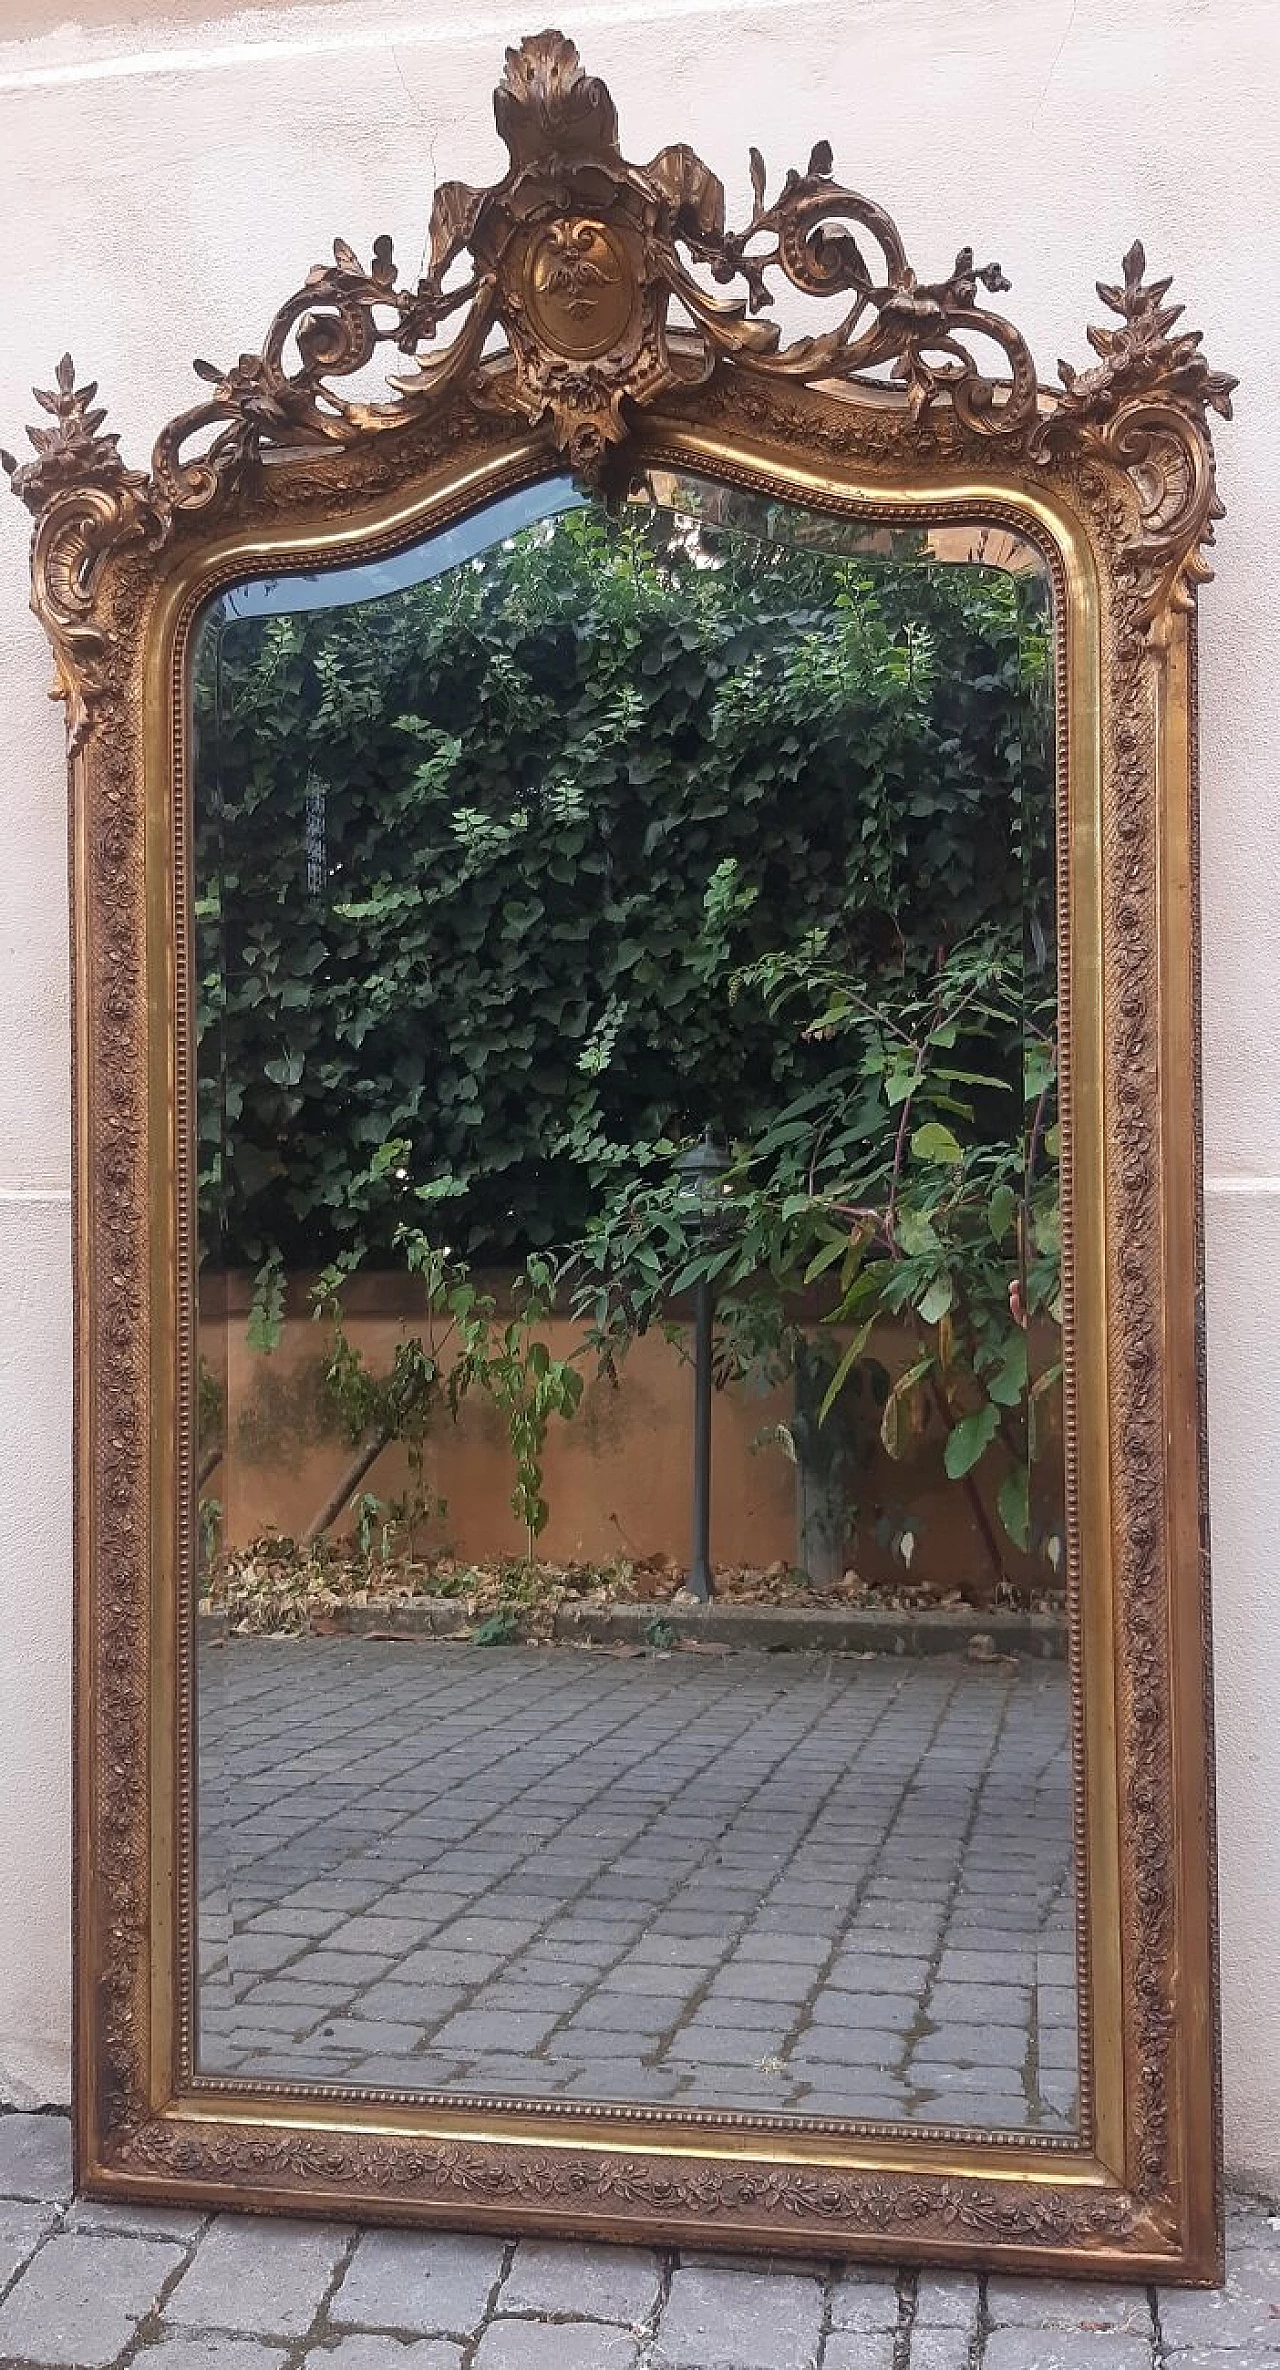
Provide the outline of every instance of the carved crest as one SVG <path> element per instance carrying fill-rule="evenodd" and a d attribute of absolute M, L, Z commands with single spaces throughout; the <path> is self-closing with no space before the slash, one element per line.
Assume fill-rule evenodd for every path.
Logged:
<path fill-rule="evenodd" d="M 390 237 L 377 239 L 368 268 L 343 241 L 275 315 L 260 352 L 244 352 L 230 369 L 195 363 L 211 393 L 160 433 L 149 476 L 128 470 L 66 357 L 54 393 L 37 395 L 55 424 L 30 432 L 37 456 L 23 465 L 1 455 L 15 491 L 38 518 L 33 601 L 55 644 L 58 695 L 67 698 L 73 749 L 90 729 L 104 651 L 92 618 L 95 564 L 121 539 L 165 539 L 176 513 L 226 503 L 265 461 L 370 439 L 460 400 L 539 426 L 578 474 L 598 479 L 637 412 L 669 390 L 731 372 L 806 382 L 856 381 L 886 370 L 916 419 L 945 406 L 965 435 L 1041 459 L 1098 450 L 1127 468 L 1138 490 L 1140 525 L 1131 549 L 1149 623 L 1167 598 L 1184 604 L 1209 572 L 1202 555 L 1218 515 L 1207 412 L 1229 416 L 1233 379 L 1205 365 L 1196 334 L 1169 335 L 1181 309 L 1166 305 L 1167 279 L 1146 285 L 1140 244 L 1125 258 L 1123 287 L 1098 289 L 1123 326 L 1089 331 L 1101 365 L 1044 391 L 1022 334 L 979 298 L 1009 286 L 997 263 L 978 266 L 965 246 L 945 278 L 921 282 L 886 211 L 836 180 L 827 142 L 767 200 L 765 162 L 751 150 L 752 216 L 740 231 L 727 227 L 722 183 L 688 146 L 677 142 L 640 167 L 623 159 L 613 98 L 563 34 L 549 30 L 508 51 L 494 115 L 511 162 L 501 182 L 482 190 L 451 180 L 438 185 L 431 215 L 429 268 L 413 289 L 398 286 Z M 785 344 L 768 314 L 778 280 L 839 309 L 833 325 Z M 386 402 L 357 401 L 333 384 L 362 370 L 384 343 L 405 358 Z M 998 362 L 996 376 L 982 370 L 974 345 Z"/>

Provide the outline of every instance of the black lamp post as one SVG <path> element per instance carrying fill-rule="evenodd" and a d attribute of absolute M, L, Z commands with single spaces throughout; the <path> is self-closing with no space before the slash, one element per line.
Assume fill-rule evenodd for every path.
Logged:
<path fill-rule="evenodd" d="M 710 1488 L 714 1293 L 710 1281 L 703 1276 L 694 1285 L 694 1432 L 692 1561 L 686 1584 L 693 1597 L 705 1603 L 714 1592 L 710 1557 Z M 731 1165 L 727 1152 L 708 1128 L 699 1142 L 676 1163 L 681 1208 L 691 1232 L 708 1239 L 725 1224 L 728 1190 L 724 1180 Z"/>

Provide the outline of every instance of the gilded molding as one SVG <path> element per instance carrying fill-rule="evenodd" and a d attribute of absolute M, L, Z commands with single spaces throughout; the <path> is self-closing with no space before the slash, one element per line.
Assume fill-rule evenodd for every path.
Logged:
<path fill-rule="evenodd" d="M 926 2241 L 1087 2246 L 1129 2237 L 1140 2219 L 1134 2200 L 1119 2189 L 1083 2189 L 1072 2195 L 1028 2182 L 919 2178 L 906 2184 L 873 2172 L 850 2175 L 832 2167 L 776 2162 L 722 2162 L 590 2149 L 568 2152 L 445 2141 L 430 2143 L 405 2135 L 321 2134 L 294 2126 L 255 2131 L 205 2124 L 198 2137 L 157 2120 L 133 2135 L 130 2161 L 172 2181 L 189 2177 L 299 2184 L 321 2198 L 329 2188 L 451 2207 L 532 2208 L 545 2214 L 648 2215 L 674 2225 L 687 2216 L 705 2231 L 717 2226 L 783 2233 L 799 2224 L 818 2239 L 858 2228 Z"/>
<path fill-rule="evenodd" d="M 438 186 L 426 275 L 404 290 L 384 238 L 367 267 L 341 242 L 230 371 L 197 364 L 208 393 L 160 433 L 148 472 L 126 466 L 96 395 L 63 359 L 28 461 L 3 463 L 33 519 L 32 606 L 49 634 L 72 760 L 77 939 L 78 1685 L 79 2114 L 82 2172 L 102 2194 L 205 2194 L 342 2213 L 361 2200 L 402 2219 L 506 2212 L 519 2222 L 858 2250 L 954 2253 L 1207 2277 L 1218 2245 L 1209 2171 L 1194 2201 L 1187 2166 L 1212 2125 L 1211 1866 L 1195 1858 L 1210 1806 L 1206 1743 L 1177 1688 L 1176 1612 L 1199 1653 L 1206 1580 L 1202 1530 L 1173 1515 L 1167 1442 L 1195 1438 L 1203 1398 L 1190 1312 L 1196 1280 L 1172 1261 L 1168 1217 L 1196 1204 L 1195 1085 L 1162 1052 L 1162 1016 L 1195 989 L 1171 964 L 1162 899 L 1180 894 L 1165 835 L 1194 798 L 1193 613 L 1218 518 L 1210 416 L 1229 417 L 1233 380 L 1210 367 L 1136 245 L 1102 298 L 1115 325 L 1088 331 L 1098 366 L 1043 386 L 1019 330 L 984 302 L 1008 284 L 963 248 L 950 275 L 920 282 L 887 213 L 836 181 L 825 143 L 768 198 L 764 163 L 751 151 L 751 219 L 732 231 L 717 177 L 680 143 L 638 168 L 622 159 L 612 98 L 561 34 L 545 33 L 510 51 L 494 107 L 510 166 L 494 187 Z M 1105 1211 L 1111 1578 L 1075 1568 L 1073 1605 L 1112 1586 L 1117 1684 L 1112 1735 L 1123 1965 L 1111 2021 L 1123 2024 L 1123 2149 L 1104 2159 L 1041 2134 L 1033 2172 L 996 2172 L 1004 2143 L 876 2127 L 885 2167 L 765 2160 L 759 2119 L 725 2116 L 666 2155 L 658 2109 L 608 2141 L 592 2137 L 429 2140 L 404 2127 L 405 2102 L 343 2127 L 303 2091 L 195 2098 L 155 2037 L 173 1961 L 158 1944 L 154 1810 L 182 1757 L 164 1730 L 181 1690 L 155 1659 L 166 1537 L 182 1524 L 157 1498 L 156 1412 L 167 1407 L 192 1280 L 156 1265 L 157 1196 L 179 1203 L 186 1101 L 181 1029 L 163 998 L 182 991 L 183 654 L 155 691 L 156 616 L 179 582 L 188 622 L 238 531 L 374 547 L 369 519 L 433 484 L 444 517 L 473 507 L 482 466 L 520 481 L 563 465 L 607 486 L 663 448 L 677 461 L 782 493 L 802 480 L 819 507 L 892 521 L 936 485 L 939 512 L 981 483 L 981 511 L 1038 538 L 1055 573 L 1061 682 L 1078 632 L 1053 534 L 1079 531 L 1095 594 L 1101 713 L 1069 704 L 1061 802 L 1063 913 L 1075 894 L 1070 811 L 1086 733 L 1100 780 L 1099 1104 Z M 827 327 L 786 344 L 767 315 L 779 284 L 830 308 Z M 342 389 L 386 345 L 398 360 L 387 401 L 356 400 Z"/>
<path fill-rule="evenodd" d="M 1209 413 L 1231 419 L 1235 377 L 1211 369 L 1201 352 L 1201 332 L 1171 333 L 1184 308 L 1165 303 L 1171 279 L 1145 283 L 1146 259 L 1142 242 L 1135 242 L 1124 258 L 1120 285 L 1097 284 L 1098 295 L 1123 325 L 1090 327 L 1086 335 L 1102 361 L 1081 374 L 1061 360 L 1054 406 L 1036 430 L 1036 450 L 1084 459 L 1095 453 L 1115 460 L 1127 473 L 1138 499 L 1138 522 L 1125 544 L 1124 560 L 1141 592 L 1135 623 L 1145 632 L 1168 601 L 1178 610 L 1190 607 L 1196 586 L 1211 579 L 1212 571 L 1203 555 L 1224 512 L 1216 493 Z"/>
<path fill-rule="evenodd" d="M 562 33 L 545 32 L 508 51 L 493 109 L 510 168 L 490 189 L 443 181 L 432 203 L 429 268 L 413 289 L 398 286 L 391 238 L 378 237 L 367 268 L 343 240 L 276 313 L 260 352 L 244 352 L 230 369 L 196 361 L 211 394 L 163 428 L 147 475 L 124 466 L 92 384 L 77 390 L 70 356 L 59 365 L 56 392 L 36 394 L 54 425 L 30 429 L 34 461 L 0 460 L 36 520 L 32 601 L 55 646 L 55 695 L 67 699 L 74 747 L 84 742 L 109 666 L 110 628 L 94 616 L 98 562 L 123 541 L 165 542 L 179 513 L 225 509 L 260 485 L 265 461 L 360 445 L 462 401 L 543 428 L 567 463 L 588 481 L 602 476 L 638 413 L 665 395 L 719 376 L 854 383 L 887 370 L 917 423 L 944 417 L 959 440 L 1049 459 L 1106 456 L 1127 472 L 1138 502 L 1126 560 L 1144 584 L 1142 623 L 1148 628 L 1169 600 L 1183 606 L 1210 573 L 1203 556 L 1218 517 L 1208 413 L 1229 417 L 1233 378 L 1206 365 L 1197 333 L 1170 334 L 1182 308 L 1165 304 L 1169 280 L 1147 284 L 1141 244 L 1126 255 L 1122 286 L 1097 285 L 1122 326 L 1088 330 L 1100 365 L 1080 374 L 1062 362 L 1058 389 L 1042 388 L 1022 333 L 978 298 L 1010 286 L 997 264 L 977 265 L 968 246 L 941 280 L 920 281 L 889 214 L 835 179 L 826 141 L 768 202 L 761 153 L 751 149 L 752 215 L 743 230 L 727 228 L 723 184 L 687 145 L 675 143 L 642 167 L 622 159 L 614 101 Z M 785 344 L 767 312 L 779 277 L 807 297 L 841 307 L 833 326 Z M 332 382 L 362 371 L 384 343 L 406 359 L 387 402 L 354 401 Z M 1000 353 L 1007 371 L 984 376 L 972 342 Z M 506 342 L 497 357 L 485 350 L 495 328 Z M 691 326 L 672 327 L 673 302 Z"/>

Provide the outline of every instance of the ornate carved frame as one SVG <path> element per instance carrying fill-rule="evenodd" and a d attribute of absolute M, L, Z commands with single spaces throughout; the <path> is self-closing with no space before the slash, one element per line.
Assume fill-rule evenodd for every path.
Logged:
<path fill-rule="evenodd" d="M 229 372 L 198 363 L 209 397 L 162 431 L 148 473 L 129 468 L 67 358 L 27 463 L 3 462 L 34 518 L 33 607 L 49 633 L 69 730 L 76 1010 L 77 1542 L 77 2124 L 80 2180 L 94 2193 L 453 2223 L 1208 2281 L 1220 2271 L 1220 2228 L 1198 1161 L 1194 606 L 1217 516 L 1208 413 L 1229 416 L 1232 379 L 1211 370 L 1135 244 L 1091 338 L 1098 366 L 1044 388 L 1020 333 L 979 298 L 1008 284 L 964 249 L 941 282 L 918 282 L 887 213 L 835 181 L 826 145 L 770 199 L 755 150 L 751 222 L 730 231 L 718 179 L 682 144 L 637 169 L 621 158 L 612 99 L 558 33 L 509 51 L 494 107 L 511 166 L 493 189 L 439 186 L 426 277 L 401 289 L 386 238 L 366 269 L 342 242 Z M 565 467 L 604 485 L 661 461 L 871 520 L 998 520 L 1035 541 L 1052 571 L 1060 648 L 1063 1020 L 1070 1025 L 1068 1167 L 1073 1555 L 1085 2107 L 1078 2141 L 753 2117 L 355 2094 L 200 2079 L 191 2066 L 189 1952 L 191 1750 L 192 1299 L 185 650 L 210 592 L 273 561 L 325 566 L 400 545 L 506 489 Z M 765 315 L 776 279 L 838 308 L 833 327 L 786 344 Z M 339 388 L 390 341 L 404 364 L 390 401 L 356 400 Z"/>

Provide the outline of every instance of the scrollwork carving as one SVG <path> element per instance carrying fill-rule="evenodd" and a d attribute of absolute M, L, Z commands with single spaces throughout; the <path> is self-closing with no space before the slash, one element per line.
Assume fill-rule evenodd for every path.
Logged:
<path fill-rule="evenodd" d="M 83 745 L 112 673 L 113 642 L 110 627 L 97 615 L 99 566 L 111 553 L 132 542 L 159 543 L 168 531 L 167 513 L 146 476 L 125 467 L 115 433 L 102 433 L 106 410 L 95 405 L 96 381 L 78 388 L 73 360 L 66 354 L 58 365 L 54 391 L 35 390 L 36 401 L 52 416 L 53 426 L 27 431 L 37 458 L 21 465 L 6 451 L 0 458 L 14 491 L 36 517 L 32 560 L 33 606 L 45 625 L 55 653 L 54 694 L 67 702 L 70 755 Z"/>
<path fill-rule="evenodd" d="M 1122 284 L 1097 283 L 1097 293 L 1123 326 L 1091 326 L 1087 338 L 1101 359 L 1098 366 L 1078 374 L 1067 362 L 1059 362 L 1061 387 L 1034 440 L 1039 454 L 1105 455 L 1125 469 L 1137 495 L 1137 526 L 1126 541 L 1125 558 L 1141 588 L 1137 624 L 1145 632 L 1167 603 L 1180 610 L 1191 604 L 1196 586 L 1212 578 L 1203 550 L 1214 542 L 1214 523 L 1225 514 L 1216 494 L 1209 412 L 1230 419 L 1236 378 L 1211 369 L 1201 352 L 1201 332 L 1170 334 L 1185 308 L 1164 302 L 1172 282 L 1168 277 L 1146 284 L 1146 257 L 1140 241 L 1124 256 Z"/>
<path fill-rule="evenodd" d="M 513 415 L 540 429 L 580 475 L 599 478 L 635 414 L 670 391 L 722 377 L 854 382 L 887 370 L 923 438 L 927 416 L 952 422 L 957 436 L 1050 460 L 1101 452 L 1128 472 L 1137 500 L 1128 559 L 1143 578 L 1143 627 L 1205 579 L 1217 504 L 1207 412 L 1229 415 L 1232 378 L 1207 368 L 1196 333 L 1171 334 L 1181 309 L 1165 304 L 1168 280 L 1145 285 L 1141 245 L 1125 257 L 1123 285 L 1099 289 L 1122 326 L 1089 331 L 1100 365 L 1079 375 L 1063 363 L 1059 390 L 1043 391 L 1021 332 L 978 298 L 1009 287 L 998 264 L 978 265 L 966 246 L 945 278 L 922 282 L 888 213 L 836 179 L 827 142 L 766 201 L 766 165 L 751 149 L 752 214 L 744 230 L 727 227 L 722 183 L 685 143 L 672 144 L 640 168 L 622 158 L 614 101 L 562 33 L 546 32 L 509 51 L 494 107 L 510 168 L 492 188 L 444 181 L 433 199 L 428 270 L 413 288 L 399 287 L 390 237 L 377 238 L 368 267 L 343 240 L 276 313 L 260 352 L 246 351 L 231 368 L 195 363 L 211 393 L 160 432 L 149 476 L 126 468 L 89 387 L 76 390 L 69 360 L 59 366 L 57 393 L 38 396 L 55 426 L 31 431 L 38 458 L 22 467 L 5 457 L 14 488 L 36 516 L 35 604 L 49 628 L 76 748 L 86 736 L 104 677 L 103 631 L 93 620 L 96 560 L 123 541 L 167 539 L 176 516 L 246 498 L 262 484 L 264 464 L 360 445 L 457 403 Z M 832 327 L 785 343 L 767 313 L 777 280 L 842 312 Z M 406 360 L 386 400 L 371 403 L 341 390 L 387 344 Z M 985 345 L 1003 359 L 1003 375 L 985 376 L 974 353 Z"/>

